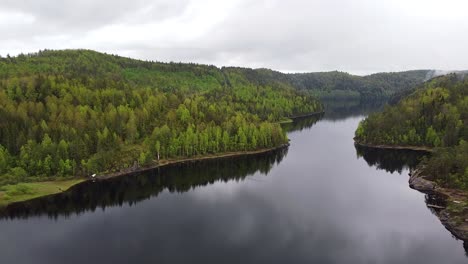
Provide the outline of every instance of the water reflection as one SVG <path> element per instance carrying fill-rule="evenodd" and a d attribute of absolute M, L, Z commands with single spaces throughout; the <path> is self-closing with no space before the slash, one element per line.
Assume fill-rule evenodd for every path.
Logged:
<path fill-rule="evenodd" d="M 357 157 L 362 158 L 366 161 L 369 166 L 373 166 L 380 170 L 384 170 L 391 173 L 397 172 L 401 174 L 403 170 L 408 169 L 414 169 L 419 163 L 423 157 L 428 155 L 422 152 L 407 150 L 396 150 L 382 149 L 372 148 L 356 145 L 355 145 Z"/>
<path fill-rule="evenodd" d="M 365 116 L 373 112 L 379 111 L 387 103 L 385 101 L 362 102 L 359 100 L 349 100 L 345 101 L 341 100 L 324 100 L 325 112 L 325 119 L 330 120 L 337 121 L 346 119 L 352 117 Z"/>
<path fill-rule="evenodd" d="M 245 180 L 257 172 L 267 175 L 275 164 L 279 164 L 287 153 L 288 149 L 284 148 L 265 154 L 261 154 L 239 157 L 191 162 L 179 165 L 173 165 L 150 171 L 146 173 L 94 182 L 86 182 L 73 187 L 69 191 L 59 194 L 32 200 L 27 202 L 12 204 L 0 211 L 0 218 L 26 218 L 31 216 L 46 215 L 53 218 L 63 215 L 77 214 L 88 211 L 93 211 L 99 208 L 105 209 L 110 206 L 121 206 L 125 204 L 131 204 L 156 196 L 166 189 L 172 192 L 186 192 L 200 186 L 205 186 L 216 182 L 241 181 Z"/>
<path fill-rule="evenodd" d="M 170 166 L 140 174 L 95 182 L 86 182 L 75 186 L 66 192 L 21 203 L 12 204 L 5 208 L 0 210 L 0 218 L 25 218 L 33 216 L 47 215 L 52 218 L 56 218 L 62 215 L 78 214 L 88 211 L 95 211 L 96 209 L 127 204 L 131 205 L 151 197 L 155 197 L 164 190 L 172 192 L 187 192 L 196 187 L 212 184 L 218 181 L 227 182 L 232 180 L 237 181 L 244 181 L 257 172 L 267 175 L 273 166 L 280 163 L 287 154 L 288 149 L 284 148 L 265 154 L 261 154 L 215 160 L 208 160 Z M 292 122 L 282 125 L 287 132 L 300 131 L 310 128 L 322 118 L 323 113 L 315 116 L 298 118 Z"/>
<path fill-rule="evenodd" d="M 323 118 L 324 114 L 317 114 L 317 115 L 306 117 L 302 117 L 294 119 L 294 121 L 290 123 L 286 123 L 282 125 L 283 129 L 288 132 L 303 131 L 304 129 L 308 129 L 310 128 Z"/>
<path fill-rule="evenodd" d="M 369 166 L 373 166 L 380 170 L 384 170 L 391 173 L 397 172 L 401 175 L 404 170 L 411 170 L 415 169 L 423 157 L 424 157 L 430 154 L 418 151 L 404 150 L 399 150 L 379 149 L 355 145 L 357 155 L 358 159 L 363 158 Z M 446 207 L 447 203 L 445 198 L 439 195 L 432 193 L 426 193 L 424 201 L 429 211 L 434 215 L 438 217 L 441 211 L 441 209 Z M 464 241 L 464 245 L 465 255 L 468 256 L 468 241 Z"/>
<path fill-rule="evenodd" d="M 79 186 L 67 193 L 10 207 L 3 217 L 16 220 L 0 220 L 0 263 L 219 263 L 425 263 L 466 263 L 461 243 L 453 239 L 430 212 L 423 205 L 425 196 L 408 188 L 407 169 L 400 175 L 391 175 L 385 170 L 375 170 L 380 158 L 368 157 L 379 153 L 360 155 L 368 160 L 374 160 L 369 164 L 357 158 L 352 136 L 362 116 L 336 121 L 316 118 L 299 120 L 291 125 L 296 132 L 290 133 L 291 145 L 288 150 L 278 153 L 217 161 L 210 161 L 170 167 L 149 173 Z M 378 165 L 382 168 L 407 168 L 400 161 L 398 166 Z"/>

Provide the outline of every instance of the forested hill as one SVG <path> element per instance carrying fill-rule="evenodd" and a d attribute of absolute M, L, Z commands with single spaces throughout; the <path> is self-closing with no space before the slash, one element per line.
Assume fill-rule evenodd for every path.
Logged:
<path fill-rule="evenodd" d="M 459 75 L 453 74 L 436 78 L 419 87 L 416 91 L 393 106 L 386 108 L 383 112 L 371 115 L 360 124 L 356 132 L 356 141 L 376 145 L 384 144 L 391 145 L 416 146 L 423 146 L 431 148 L 436 148 L 436 152 L 427 164 L 426 169 L 427 174 L 436 177 L 445 184 L 468 189 L 468 80 Z"/>
<path fill-rule="evenodd" d="M 365 101 L 371 101 L 377 99 L 388 99 L 394 95 L 410 90 L 417 85 L 430 78 L 436 73 L 432 70 L 421 70 L 387 73 L 378 73 L 366 76 L 358 76 L 336 71 L 332 72 L 301 73 L 287 74 L 267 69 L 255 69 L 235 67 L 224 67 L 220 69 L 214 66 L 179 63 L 159 63 L 137 60 L 85 50 L 68 50 L 64 51 L 45 51 L 39 52 L 38 56 L 21 55 L 13 58 L 4 58 L 3 62 L 13 61 L 13 65 L 9 63 L 7 69 L 0 72 L 4 78 L 6 73 L 15 76 L 20 76 L 43 73 L 52 74 L 59 74 L 69 78 L 98 79 L 102 82 L 110 79 L 115 82 L 127 82 L 138 85 L 153 85 L 157 83 L 160 88 L 169 91 L 173 88 L 187 92 L 195 92 L 204 91 L 221 86 L 231 86 L 237 84 L 243 84 L 287 88 L 293 88 L 311 93 L 322 98 L 331 99 L 361 99 Z"/>
<path fill-rule="evenodd" d="M 389 73 L 379 73 L 361 77 L 341 72 L 310 73 L 296 74 L 292 74 L 291 77 L 295 86 L 302 89 L 311 91 L 322 98 L 332 99 L 341 98 L 357 98 L 366 101 L 370 101 L 382 99 L 387 99 L 399 92 L 407 90 L 423 82 L 431 71 L 427 70 L 416 70 L 412 71 Z"/>
<path fill-rule="evenodd" d="M 322 110 L 322 105 L 314 98 L 290 86 L 279 83 L 252 82 L 244 73 L 235 68 L 225 69 L 205 65 L 174 63 L 159 63 L 136 60 L 85 50 L 66 50 L 62 51 L 47 51 L 14 57 L 0 58 L 0 184 L 84 175 L 132 167 L 137 161 L 141 165 L 152 162 L 158 158 L 164 159 L 275 147 L 287 142 L 287 137 L 278 123 L 283 118 Z"/>
<path fill-rule="evenodd" d="M 344 100 L 351 99 L 366 101 L 384 100 L 388 99 L 396 94 L 405 92 L 422 83 L 433 76 L 434 71 L 430 70 L 418 70 L 402 72 L 388 73 L 379 73 L 366 76 L 358 76 L 336 71 L 332 72 L 302 73 L 287 74 L 267 69 L 229 68 L 222 68 L 226 72 L 237 71 L 247 78 L 250 82 L 258 84 L 273 84 L 283 86 L 290 86 L 300 90 L 305 91 L 324 99 L 340 99 Z"/>

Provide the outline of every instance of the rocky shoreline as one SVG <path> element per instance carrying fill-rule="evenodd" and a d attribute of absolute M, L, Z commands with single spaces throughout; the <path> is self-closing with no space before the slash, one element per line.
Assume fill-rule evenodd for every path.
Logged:
<path fill-rule="evenodd" d="M 457 238 L 464 241 L 468 241 L 468 208 L 467 206 L 468 198 L 467 194 L 459 190 L 440 187 L 436 182 L 429 180 L 427 176 L 424 176 L 423 171 L 424 167 L 421 166 L 410 173 L 409 184 L 411 188 L 427 194 L 430 196 L 436 196 L 444 201 L 445 205 L 441 206 L 429 204 L 426 205 L 434 210 L 432 211 L 437 215 L 441 222 L 446 228 L 449 231 Z"/>
<path fill-rule="evenodd" d="M 413 189 L 429 195 L 431 199 L 429 200 L 437 200 L 442 201 L 443 205 L 426 203 L 426 204 L 434 213 L 450 233 L 455 237 L 468 243 L 468 194 L 460 190 L 445 188 L 440 186 L 434 181 L 430 180 L 427 176 L 423 175 L 424 167 L 420 164 L 416 169 L 410 172 L 409 185 Z M 382 145 L 376 145 L 359 142 L 355 139 L 355 144 L 361 146 L 372 148 L 395 150 L 407 150 L 428 152 L 430 153 L 434 151 L 430 148 L 417 146 L 404 146 Z"/>

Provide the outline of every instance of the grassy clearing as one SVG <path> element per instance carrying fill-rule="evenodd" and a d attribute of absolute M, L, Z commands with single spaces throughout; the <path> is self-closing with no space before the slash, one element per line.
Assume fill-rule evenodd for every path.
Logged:
<path fill-rule="evenodd" d="M 86 179 L 72 179 L 74 180 L 56 181 L 39 182 L 29 183 L 21 183 L 13 185 L 8 185 L 0 187 L 0 207 L 3 207 L 15 202 L 19 202 L 28 200 L 43 196 L 59 193 L 65 191 L 74 185 L 82 182 Z"/>

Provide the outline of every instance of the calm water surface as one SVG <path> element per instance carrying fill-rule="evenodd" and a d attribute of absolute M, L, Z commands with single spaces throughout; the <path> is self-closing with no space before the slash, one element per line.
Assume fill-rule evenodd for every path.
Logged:
<path fill-rule="evenodd" d="M 14 206 L 0 213 L 0 263 L 265 263 L 467 263 L 462 241 L 455 240 L 425 204 L 425 195 L 408 188 L 408 167 L 417 163 L 418 154 L 409 152 L 372 151 L 355 148 L 352 138 L 356 127 L 363 116 L 356 112 L 346 115 L 334 113 L 321 119 L 306 119 L 292 125 L 290 135 L 291 145 L 288 149 L 268 155 L 195 163 L 162 169 L 142 175 L 131 176 L 104 182 L 86 183 L 67 193 Z"/>

